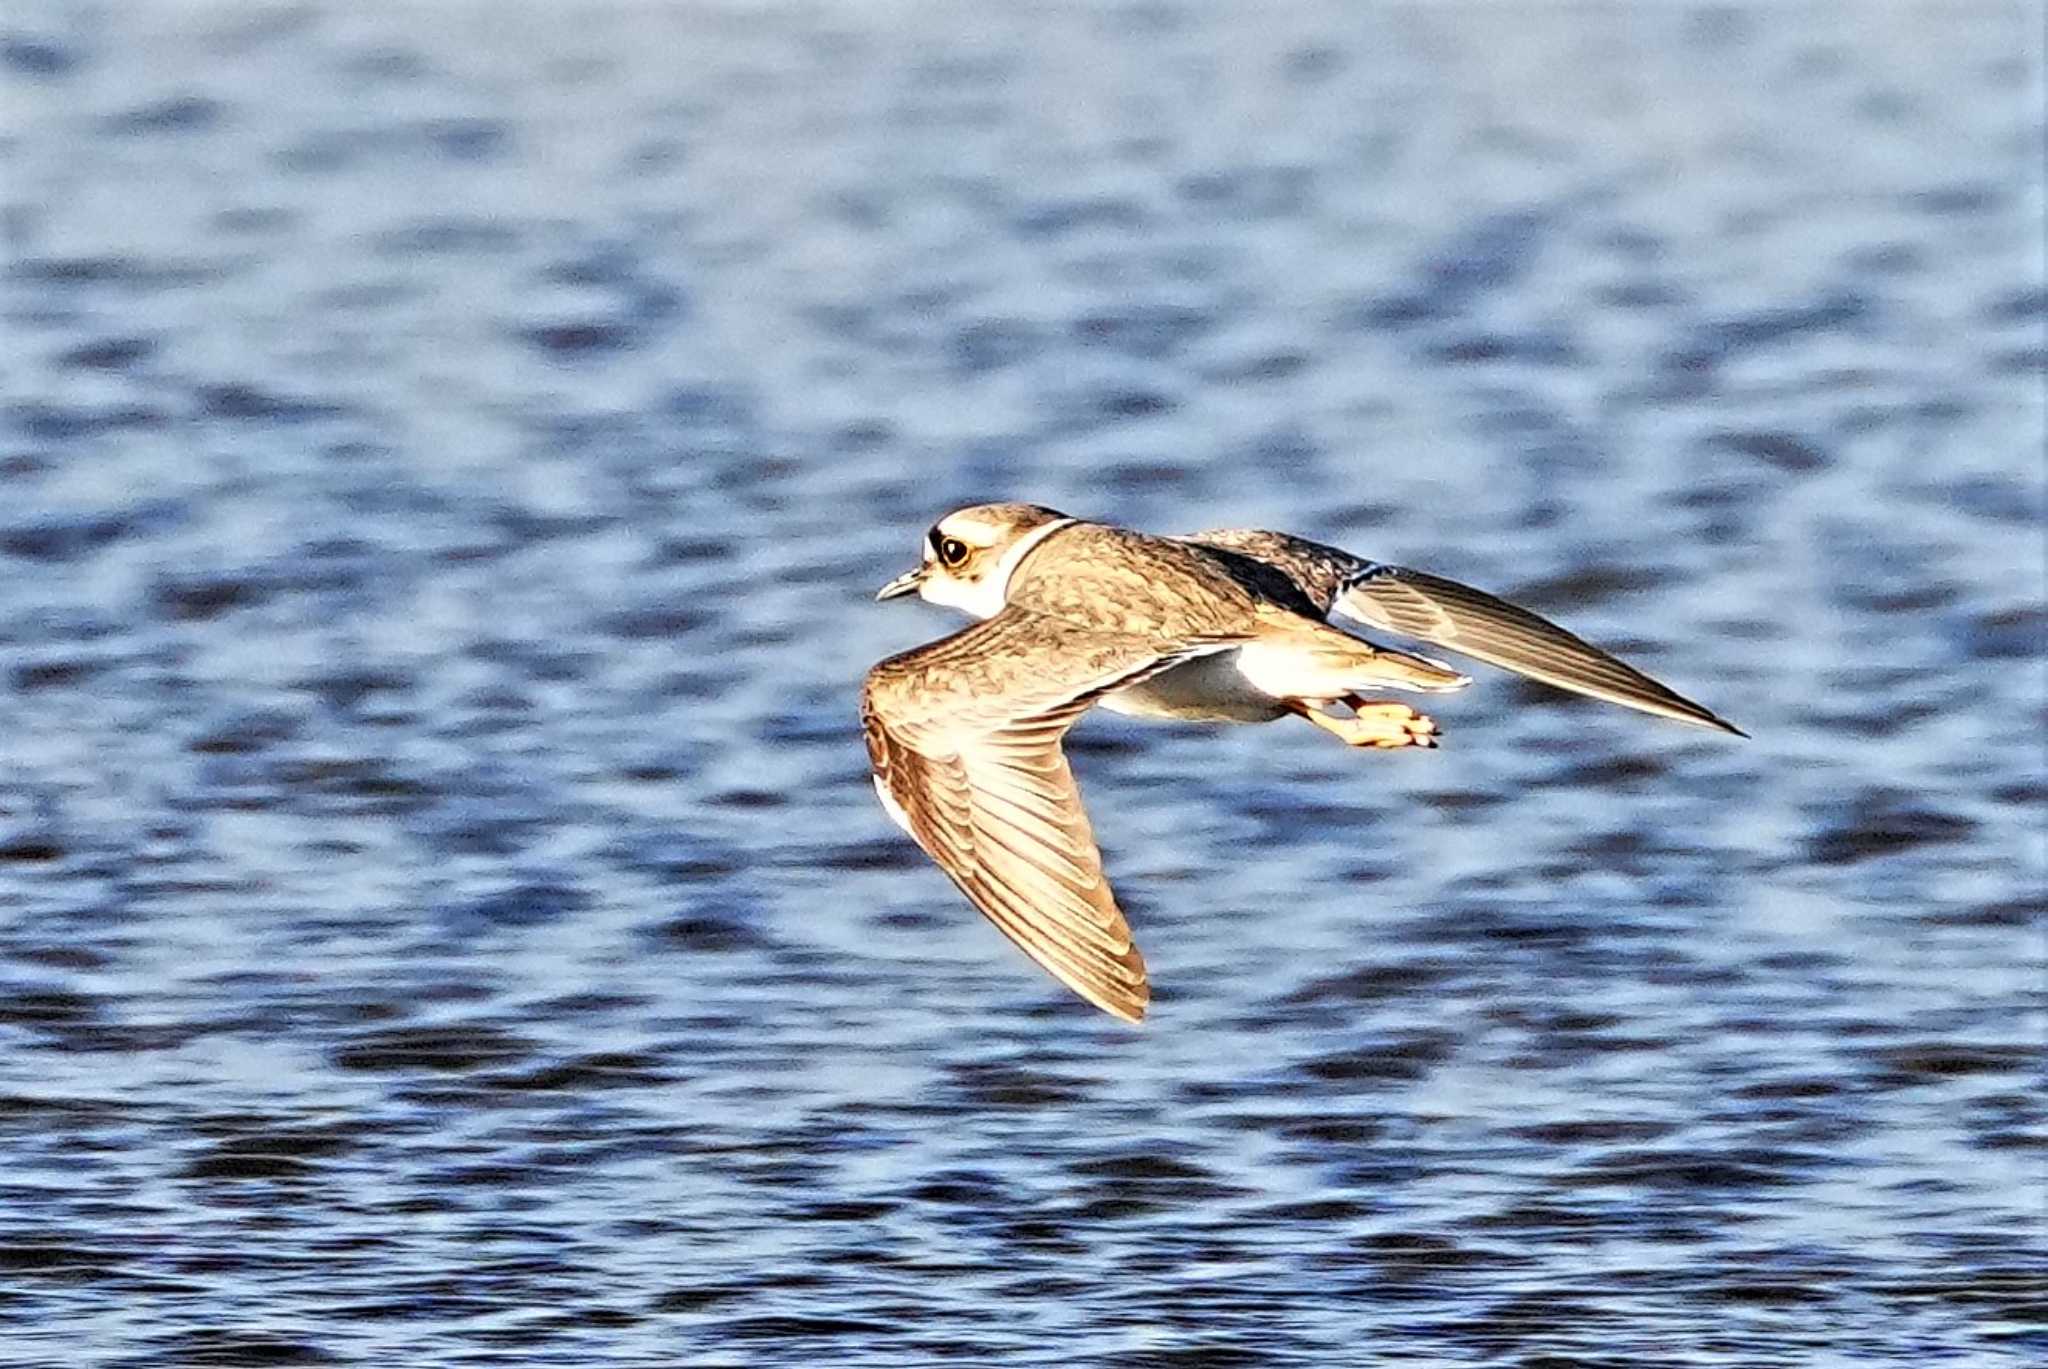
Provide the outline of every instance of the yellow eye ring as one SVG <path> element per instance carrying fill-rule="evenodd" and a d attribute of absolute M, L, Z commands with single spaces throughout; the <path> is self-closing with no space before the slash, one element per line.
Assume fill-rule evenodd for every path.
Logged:
<path fill-rule="evenodd" d="M 947 537 L 940 540 L 937 549 L 940 560 L 948 567 L 958 566 L 967 558 L 969 549 L 963 542 L 956 538 Z"/>

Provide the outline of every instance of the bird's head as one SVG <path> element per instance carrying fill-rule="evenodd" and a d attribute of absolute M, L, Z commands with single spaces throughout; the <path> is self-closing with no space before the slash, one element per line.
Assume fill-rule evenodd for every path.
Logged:
<path fill-rule="evenodd" d="M 876 596 L 879 601 L 915 593 L 928 602 L 958 608 L 978 618 L 990 618 L 1004 607 L 1010 576 L 1023 557 L 1045 537 L 1076 520 L 1049 508 L 1025 503 L 991 503 L 968 506 L 946 515 L 933 525 L 925 538 L 920 566 L 887 583 Z"/>

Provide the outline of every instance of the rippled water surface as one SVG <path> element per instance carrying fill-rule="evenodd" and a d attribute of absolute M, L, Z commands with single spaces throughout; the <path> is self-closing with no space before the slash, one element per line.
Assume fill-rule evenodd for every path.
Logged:
<path fill-rule="evenodd" d="M 2048 1347 L 2043 1065 L 2042 56 L 2038 6 L 1525 7 L 28 6 L 0 18 L 6 337 L 0 481 L 0 1362 L 27 1364 L 2022 1365 Z M 874 804 L 854 716 L 864 666 L 952 626 L 937 609 L 869 602 L 947 506 L 995 495 L 1154 528 L 1280 525 L 1509 592 L 1633 658 L 1756 733 L 1748 744 L 1558 698 L 1495 674 L 1438 708 L 1442 752 L 1359 755 L 1300 725 L 1214 730 L 1092 717 L 1072 738 L 1077 767 L 1159 989 L 1152 1021 L 1133 1031 L 1072 1002 L 974 915 Z"/>

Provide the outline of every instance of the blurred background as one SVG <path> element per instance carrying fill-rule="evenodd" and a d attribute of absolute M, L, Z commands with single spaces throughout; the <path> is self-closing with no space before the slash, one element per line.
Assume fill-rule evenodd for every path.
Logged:
<path fill-rule="evenodd" d="M 15 5 L 0 22 L 4 331 L 0 444 L 0 1363 L 205 1364 L 1808 1364 L 2021 1365 L 2048 1345 L 2042 1190 L 2044 570 L 2043 24 L 2039 5 Z M 1441 753 L 1356 755 L 1308 727 L 1208 730 L 1089 718 L 1071 749 L 1159 993 L 1142 1031 L 1097 1016 L 1016 955 L 888 823 L 869 790 L 854 708 L 866 665 L 957 625 L 935 608 L 869 602 L 947 508 L 999 496 L 1169 532 L 1230 523 L 1284 527 L 1505 592 L 1613 648 L 1756 734 L 1747 744 L 1565 699 L 1494 673 L 1440 707 Z"/>

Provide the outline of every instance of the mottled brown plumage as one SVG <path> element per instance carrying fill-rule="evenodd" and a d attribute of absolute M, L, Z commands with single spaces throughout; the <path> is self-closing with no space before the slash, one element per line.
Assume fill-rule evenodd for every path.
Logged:
<path fill-rule="evenodd" d="M 1411 709 L 1362 697 L 1383 687 L 1442 692 L 1470 682 L 1443 664 L 1355 639 L 1322 621 L 1332 612 L 1446 647 L 1559 686 L 1690 723 L 1736 730 L 1639 672 L 1529 612 L 1452 581 L 1369 562 L 1324 545 L 1265 530 L 1225 530 L 1167 539 L 1073 519 L 1040 505 L 994 504 L 960 509 L 931 528 L 921 566 L 884 587 L 879 599 L 910 593 L 965 610 L 983 621 L 875 665 L 863 685 L 862 718 L 877 791 L 887 809 L 987 918 L 1065 985 L 1104 1010 L 1136 1022 L 1150 999 L 1145 966 L 1112 893 L 1060 742 L 1076 720 L 1094 704 L 1144 716 L 1243 722 L 1298 715 L 1357 747 L 1433 747 L 1437 728 Z"/>
<path fill-rule="evenodd" d="M 1078 523 L 1052 535 L 1017 567 L 1009 582 L 1006 602 L 1084 626 L 1175 641 L 1191 632 L 1216 631 L 1244 634 L 1249 623 L 1288 629 L 1305 622 L 1313 625 L 1322 614 L 1275 568 L 1226 551 L 1099 524 Z"/>
<path fill-rule="evenodd" d="M 939 641 L 887 659 L 870 670 L 863 693 L 862 722 L 877 786 L 891 812 L 977 907 L 1041 965 L 1090 1002 L 1129 1021 L 1141 1018 L 1150 995 L 1144 964 L 1105 878 L 1094 838 L 1060 743 L 1066 732 L 1103 692 L 1172 666 L 1209 647 L 1194 642 L 1165 655 L 1153 636 L 1108 633 L 1017 607 Z"/>

